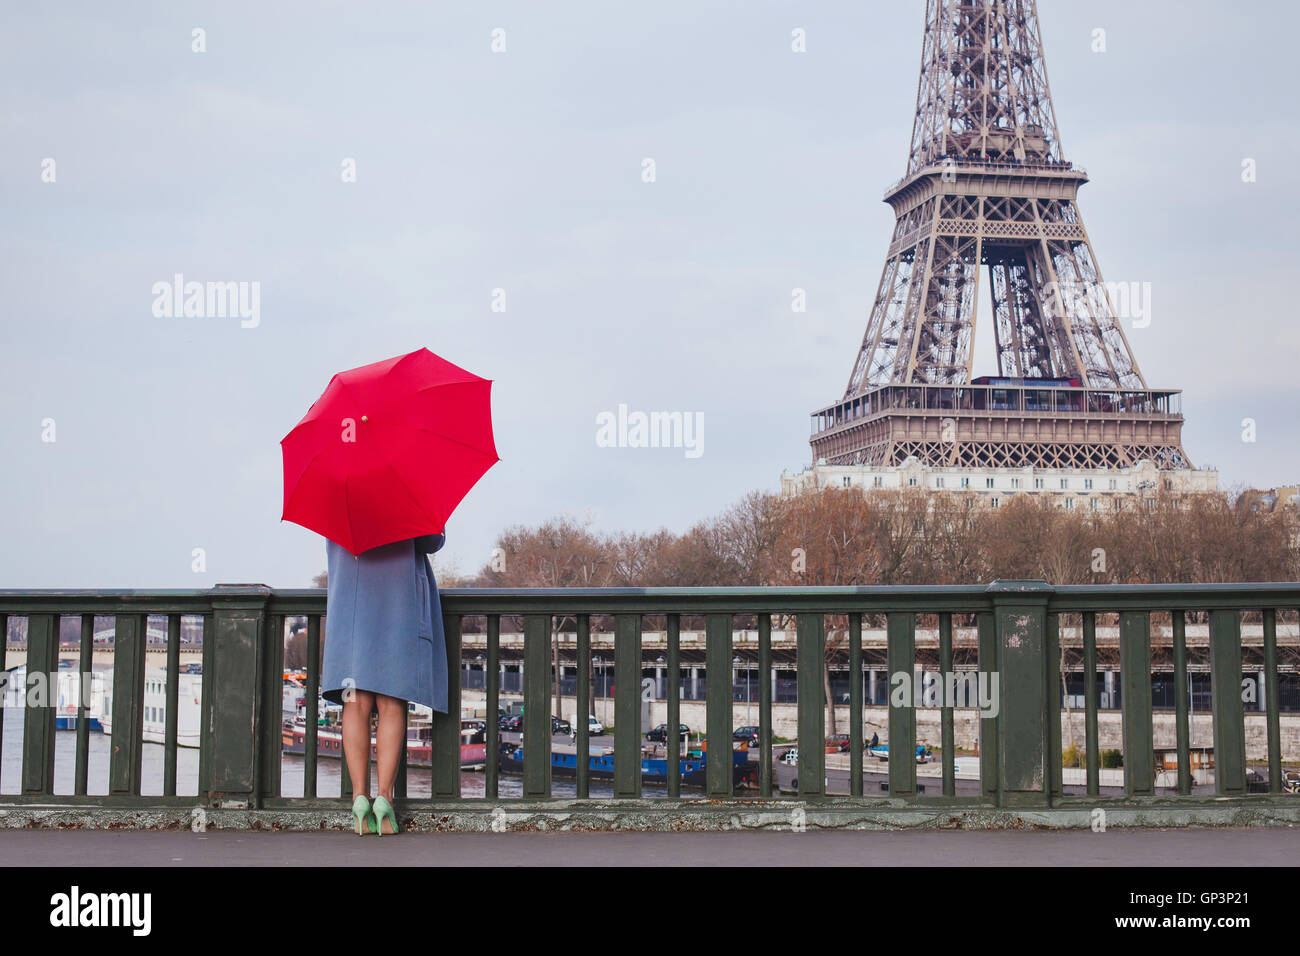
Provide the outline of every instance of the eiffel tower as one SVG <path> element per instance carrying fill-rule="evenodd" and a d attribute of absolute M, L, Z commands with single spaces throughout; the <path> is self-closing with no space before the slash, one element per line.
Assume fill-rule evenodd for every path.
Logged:
<path fill-rule="evenodd" d="M 912 456 L 929 467 L 1126 469 L 1145 459 L 1167 470 L 1191 468 L 1181 446 L 1181 391 L 1149 388 L 1133 355 L 1099 268 L 1075 200 L 1088 175 L 1064 158 L 1046 74 L 1035 0 L 928 0 L 919 87 L 906 175 L 884 195 L 898 217 L 866 332 L 843 398 L 813 414 L 813 460 L 834 465 L 899 465 Z M 981 275 L 986 265 L 998 375 L 972 379 L 974 334 Z"/>

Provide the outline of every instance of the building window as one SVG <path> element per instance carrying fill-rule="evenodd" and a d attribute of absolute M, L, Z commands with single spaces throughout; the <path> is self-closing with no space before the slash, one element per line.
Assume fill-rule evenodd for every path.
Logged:
<path fill-rule="evenodd" d="M 1011 487 L 1014 489 L 1021 489 L 1021 478 L 1012 478 L 1011 481 Z"/>
<path fill-rule="evenodd" d="M 941 476 L 938 477 L 936 477 L 936 483 L 935 488 L 944 488 L 944 478 Z"/>
<path fill-rule="evenodd" d="M 909 478 L 908 485 L 911 486 L 916 486 L 917 482 L 916 478 L 912 477 L 914 478 Z"/>
<path fill-rule="evenodd" d="M 1090 502 L 1090 506 L 1093 511 L 1097 510 L 1099 506 L 1100 499 L 1096 498 L 1092 498 Z"/>
<path fill-rule="evenodd" d="M 991 507 L 995 508 L 1000 506 L 1000 499 L 996 497 L 990 498 Z"/>
<path fill-rule="evenodd" d="M 851 477 L 845 475 L 842 480 L 844 487 L 851 487 Z"/>
<path fill-rule="evenodd" d="M 960 485 L 963 490 L 969 488 L 969 477 L 962 477 L 960 480 Z"/>
<path fill-rule="evenodd" d="M 1065 501 L 1065 506 L 1067 510 L 1074 508 L 1075 504 L 1075 498 L 1067 498 Z"/>
<path fill-rule="evenodd" d="M 883 487 L 883 480 L 882 476 L 875 476 L 873 480 L 873 485 L 875 488 L 879 488 Z"/>
<path fill-rule="evenodd" d="M 1069 478 L 1061 478 L 1060 481 L 1060 488 L 1063 490 L 1068 489 L 1069 485 Z"/>
<path fill-rule="evenodd" d="M 1044 479 L 1040 478 L 1034 478 L 1034 488 L 1040 490 L 1044 488 Z"/>
<path fill-rule="evenodd" d="M 1093 480 L 1087 477 L 1084 481 L 1084 490 L 1091 490 L 1093 486 Z"/>
<path fill-rule="evenodd" d="M 1113 479 L 1109 479 L 1109 490 L 1117 490 L 1118 484 L 1117 479 L 1111 478 Z"/>
<path fill-rule="evenodd" d="M 994 488 L 994 479 L 990 477 L 991 478 L 986 478 L 986 488 L 990 489 Z"/>

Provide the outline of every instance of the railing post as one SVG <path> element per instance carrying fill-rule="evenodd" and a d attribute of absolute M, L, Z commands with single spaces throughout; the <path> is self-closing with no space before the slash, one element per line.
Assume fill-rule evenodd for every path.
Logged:
<path fill-rule="evenodd" d="M 446 713 L 432 712 L 431 745 L 431 796 L 436 799 L 456 799 L 460 798 L 461 734 L 461 668 L 462 616 L 445 610 L 442 616 L 446 659 L 445 670 L 447 677 L 447 709 Z M 549 763 L 550 725 L 548 716 L 545 727 L 544 750 Z M 548 637 L 550 620 L 546 618 L 545 623 Z M 495 719 L 495 715 L 488 714 L 489 719 Z"/>
<path fill-rule="evenodd" d="M 14 692 L 8 682 L 10 677 L 6 664 L 9 614 L 0 612 L 0 761 L 3 757 L 3 737 L 4 713 L 8 702 L 6 699 Z M 78 727 L 85 726 L 85 722 L 80 722 Z"/>
<path fill-rule="evenodd" d="M 940 662 L 941 728 L 942 793 L 946 797 L 955 796 L 954 723 L 954 712 L 947 694 L 947 688 L 954 675 L 952 639 L 952 613 L 940 613 L 939 620 Z"/>
<path fill-rule="evenodd" d="M 583 613 L 576 616 L 575 714 L 573 728 L 575 735 L 575 772 L 576 794 L 579 799 L 587 799 L 590 795 L 590 718 L 592 714 L 590 677 L 591 661 L 590 634 L 590 614 Z"/>
<path fill-rule="evenodd" d="M 306 718 L 304 741 L 304 797 L 315 798 L 317 794 L 318 738 L 320 666 L 321 661 L 320 644 L 321 616 L 313 614 L 308 616 L 307 633 L 307 681 L 305 694 Z M 340 763 L 345 764 L 346 760 L 341 758 Z M 340 793 L 346 797 L 346 790 Z"/>
<path fill-rule="evenodd" d="M 996 803 L 1000 792 L 999 778 L 998 715 L 992 714 L 987 716 L 982 709 L 979 721 L 979 761 L 982 793 L 985 799 Z M 992 675 L 1000 673 L 997 650 L 997 634 L 993 613 L 982 612 L 977 615 L 978 649 L 977 689 L 980 674 Z"/>
<path fill-rule="evenodd" d="M 522 794 L 525 799 L 544 799 L 550 796 L 552 774 L 551 763 L 551 728 L 549 698 L 551 682 L 551 615 L 529 614 L 524 616 L 523 735 L 523 783 Z"/>
<path fill-rule="evenodd" d="M 213 607 L 213 646 L 211 650 L 211 714 L 209 726 L 202 729 L 202 745 L 211 750 L 209 797 L 213 804 L 252 805 L 256 800 L 255 785 L 260 782 L 259 751 L 262 740 L 262 698 L 266 609 L 272 589 L 262 584 L 219 584 L 210 590 Z M 204 674 L 204 685 L 209 684 L 209 674 Z"/>
<path fill-rule="evenodd" d="M 1046 691 L 1047 725 L 1047 763 L 1050 798 L 1054 801 L 1063 795 L 1062 710 L 1062 697 L 1060 629 L 1060 614 L 1048 613 L 1046 620 L 1045 643 L 1045 662 L 1047 669 Z"/>
<path fill-rule="evenodd" d="M 1048 763 L 1052 750 L 1048 738 L 1051 722 L 1048 708 L 1058 695 L 1051 692 L 1051 681 L 1058 680 L 1057 662 L 1050 660 L 1047 606 L 1054 589 L 1044 581 L 994 581 L 988 588 L 994 607 L 994 621 L 999 669 L 986 677 L 990 687 L 997 682 L 998 726 L 997 788 L 1001 807 L 1045 807 L 1050 806 L 1052 773 Z"/>
<path fill-rule="evenodd" d="M 761 752 L 759 773 L 760 797 L 770 800 L 772 793 L 772 729 L 771 712 L 773 692 L 772 680 L 771 613 L 760 613 L 758 618 L 759 664 L 760 679 L 759 684 L 759 731 Z"/>
<path fill-rule="evenodd" d="M 1083 613 L 1083 638 L 1086 754 L 1086 785 L 1087 795 L 1095 797 L 1099 795 L 1099 735 L 1097 711 L 1097 687 L 1096 612 L 1090 610 Z"/>
<path fill-rule="evenodd" d="M 641 795 L 641 742 L 644 729 L 641 725 L 641 616 L 636 613 L 617 613 L 615 617 L 615 764 L 613 786 L 615 798 L 639 799 Z"/>
<path fill-rule="evenodd" d="M 671 613 L 666 616 L 665 627 L 668 680 L 667 714 L 666 721 L 668 728 L 680 728 L 680 613 Z M 672 799 L 681 799 L 681 748 L 680 731 L 666 733 L 667 773 L 668 796 Z"/>
<path fill-rule="evenodd" d="M 1123 759 L 1126 794 L 1130 796 L 1153 796 L 1155 792 L 1154 746 L 1150 638 L 1150 614 L 1145 611 L 1125 611 L 1120 614 L 1121 698 L 1124 751 Z"/>
<path fill-rule="evenodd" d="M 1263 624 L 1265 683 L 1265 697 L 1269 793 L 1280 794 L 1282 777 L 1279 697 L 1280 683 L 1277 661 L 1276 609 L 1268 608 L 1263 611 Z"/>
<path fill-rule="evenodd" d="M 1191 794 L 1192 778 L 1190 760 L 1190 732 L 1189 728 L 1190 692 L 1188 681 L 1187 655 L 1185 630 L 1186 626 L 1186 613 L 1179 608 L 1171 612 L 1175 691 L 1175 727 L 1178 769 L 1177 792 L 1181 795 Z"/>
<path fill-rule="evenodd" d="M 819 797 L 825 795 L 825 693 L 824 684 L 825 652 L 824 618 L 823 614 L 801 613 L 796 617 L 797 665 L 798 787 L 799 797 Z"/>
<path fill-rule="evenodd" d="M 116 614 L 114 626 L 114 653 L 111 712 L 112 718 L 111 747 L 109 769 L 109 795 L 140 795 L 142 778 L 143 724 L 147 640 L 147 616 L 143 614 Z"/>
<path fill-rule="evenodd" d="M 280 797 L 283 711 L 283 670 L 285 614 L 270 615 L 264 629 L 262 677 L 264 685 L 262 695 L 258 774 L 256 793 L 259 804 L 263 797 Z"/>
<path fill-rule="evenodd" d="M 499 796 L 499 779 L 500 741 L 498 719 L 500 704 L 500 614 L 487 614 L 486 619 L 486 635 L 487 649 L 485 673 L 487 724 L 485 764 L 485 797 L 495 799 Z"/>
<path fill-rule="evenodd" d="M 33 614 L 28 617 L 27 642 L 26 696 L 34 698 L 40 702 L 33 705 L 25 701 L 23 738 L 22 793 L 34 795 L 51 795 L 54 791 L 54 765 L 56 716 L 58 689 L 59 616 L 49 614 Z"/>
<path fill-rule="evenodd" d="M 1239 796 L 1246 793 L 1245 727 L 1242 694 L 1242 665 L 1240 613 L 1237 609 L 1212 611 L 1210 617 L 1210 652 L 1212 673 L 1213 723 L 1216 793 L 1225 796 Z"/>
<path fill-rule="evenodd" d="M 860 799 L 863 795 L 863 743 L 862 656 L 862 613 L 854 612 L 849 615 L 848 637 L 849 641 L 850 710 L 850 796 Z M 770 747 L 765 746 L 764 752 L 770 755 Z M 945 746 L 952 746 L 949 741 Z"/>
<path fill-rule="evenodd" d="M 731 797 L 733 784 L 732 741 L 733 684 L 731 679 L 732 667 L 732 618 L 730 614 L 709 614 L 706 618 L 706 664 L 709 677 L 706 689 L 706 739 L 708 743 L 706 766 L 706 796 L 713 798 Z M 669 722 L 668 734 L 675 736 L 680 732 Z"/>
<path fill-rule="evenodd" d="M 887 665 L 890 689 L 890 705 L 888 711 L 888 734 L 889 756 L 888 767 L 889 793 L 891 797 L 914 798 L 917 794 L 916 763 L 916 709 L 922 702 L 914 699 L 915 671 L 915 613 L 907 610 L 887 613 Z M 906 686 L 897 687 L 896 683 L 901 677 Z M 894 697 L 903 691 L 901 702 Z"/>

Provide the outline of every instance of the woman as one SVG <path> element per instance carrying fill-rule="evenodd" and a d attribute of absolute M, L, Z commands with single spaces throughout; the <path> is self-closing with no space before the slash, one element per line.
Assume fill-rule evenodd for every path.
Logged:
<path fill-rule="evenodd" d="M 328 574 L 326 628 L 321 681 L 323 698 L 343 705 L 343 749 L 353 789 L 353 811 L 357 834 L 399 832 L 391 800 L 402 750 L 405 746 L 408 702 L 420 703 L 438 712 L 447 713 L 447 662 L 439 594 L 427 556 L 445 544 L 445 533 L 388 543 L 355 556 L 327 538 Z M 378 711 L 377 740 L 378 788 L 372 807 L 369 796 L 370 715 Z"/>

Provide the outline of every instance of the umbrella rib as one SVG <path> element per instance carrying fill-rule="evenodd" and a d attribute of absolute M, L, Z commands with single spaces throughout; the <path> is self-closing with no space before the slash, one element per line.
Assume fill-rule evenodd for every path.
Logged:
<path fill-rule="evenodd" d="M 355 546 L 357 545 L 355 531 L 353 527 L 349 504 L 350 497 L 349 486 L 350 480 L 352 476 L 350 472 L 344 476 L 344 508 L 348 529 L 350 542 Z"/>
<path fill-rule="evenodd" d="M 431 518 L 421 498 L 415 494 L 390 461 L 385 467 L 392 473 L 394 477 L 411 496 L 412 500 L 417 504 L 426 520 L 436 523 L 436 519 Z"/>
<path fill-rule="evenodd" d="M 340 378 L 339 380 L 342 387 L 352 398 L 358 407 L 359 411 L 361 403 L 359 399 L 346 381 Z"/>
<path fill-rule="evenodd" d="M 282 510 L 283 514 L 287 514 L 290 505 L 302 486 L 302 478 L 314 462 L 321 456 L 322 452 L 317 452 L 303 468 L 298 480 L 295 484 L 289 498 L 285 503 Z"/>
<path fill-rule="evenodd" d="M 376 412 L 385 411 L 391 405 L 397 402 L 408 400 L 412 397 L 437 388 L 464 385 L 473 385 L 477 383 L 485 382 L 490 385 L 491 381 L 478 378 L 471 373 L 465 372 L 472 378 L 461 381 L 443 381 L 415 388 L 408 393 L 401 393 L 388 396 L 384 403 L 370 410 Z M 394 370 L 390 369 L 385 378 Z"/>
<path fill-rule="evenodd" d="M 401 423 L 391 423 L 396 427 L 403 427 L 428 433 L 436 436 L 452 444 L 454 444 L 485 456 L 490 454 L 485 450 L 451 437 L 437 430 L 417 425 Z M 498 455 L 496 460 L 500 460 Z"/>

